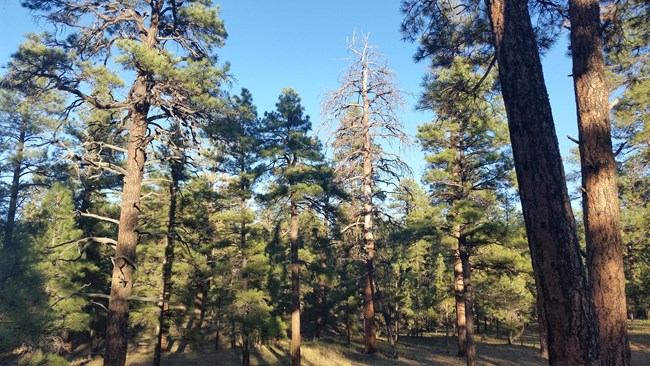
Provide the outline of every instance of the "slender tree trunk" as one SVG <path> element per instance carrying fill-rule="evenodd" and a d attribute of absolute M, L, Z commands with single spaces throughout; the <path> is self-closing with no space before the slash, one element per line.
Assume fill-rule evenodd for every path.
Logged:
<path fill-rule="evenodd" d="M 246 223 L 242 220 L 240 227 L 240 246 L 242 253 L 242 261 L 241 265 L 242 275 L 242 291 L 247 292 L 249 288 L 249 283 L 248 272 L 246 268 L 248 259 L 246 249 L 246 238 L 247 230 Z M 246 323 L 246 319 L 243 319 L 242 324 L 242 366 L 250 366 L 250 343 L 249 339 L 250 333 Z M 246 206 L 245 198 L 243 196 L 240 201 L 240 211 L 243 213 Z M 244 192 L 244 187 L 240 187 Z"/>
<path fill-rule="evenodd" d="M 351 343 L 351 323 L 350 310 L 348 309 L 346 309 L 346 344 L 349 346 Z"/>
<path fill-rule="evenodd" d="M 171 169 L 172 183 L 169 188 L 170 198 L 170 204 L 168 214 L 168 220 L 165 251 L 165 256 L 163 266 L 163 277 L 162 302 L 160 306 L 157 342 L 154 351 L 154 357 L 153 366 L 160 366 L 162 352 L 167 350 L 168 346 L 169 331 L 171 315 L 169 308 L 169 300 L 171 295 L 172 285 L 172 273 L 174 257 L 174 238 L 176 226 L 175 218 L 176 214 L 177 197 L 183 165 L 173 164 Z"/>
<path fill-rule="evenodd" d="M 476 365 L 476 346 L 474 340 L 474 321 L 473 308 L 474 308 L 472 287 L 471 278 L 471 270 L 469 250 L 467 246 L 466 239 L 463 234 L 459 239 L 459 248 L 462 265 L 463 279 L 463 296 L 465 304 L 465 318 L 466 340 L 465 347 L 467 358 L 467 365 L 472 366 Z"/>
<path fill-rule="evenodd" d="M 395 336 L 394 334 L 395 339 L 395 343 L 398 344 L 399 343 L 400 333 L 400 319 L 399 304 L 396 304 L 395 309 Z"/>
<path fill-rule="evenodd" d="M 296 204 L 292 202 L 290 209 L 291 220 L 290 225 L 290 241 L 291 263 L 292 303 L 292 314 L 291 318 L 292 324 L 291 347 L 291 358 L 292 366 L 301 366 L 301 336 L 300 313 L 300 268 L 298 254 L 299 249 L 298 236 L 298 209 Z"/>
<path fill-rule="evenodd" d="M 371 287 L 373 298 L 376 298 L 377 302 L 380 306 L 381 312 L 384 319 L 386 325 L 387 335 L 388 341 L 390 346 L 393 351 L 392 358 L 397 360 L 398 356 L 398 352 L 392 329 L 391 324 L 392 323 L 390 314 L 385 305 L 383 300 L 383 296 L 376 281 L 374 274 L 374 268 L 370 270 L 371 278 L 373 286 Z"/>
<path fill-rule="evenodd" d="M 20 189 L 20 180 L 23 168 L 23 157 L 27 126 L 25 119 L 21 123 L 21 128 L 16 146 L 15 156 L 12 159 L 12 177 L 10 189 L 10 197 L 4 230 L 3 244 L 3 248 L 5 251 L 11 249 L 14 245 L 14 241 L 13 237 L 15 226 L 15 219 L 17 211 L 18 201 L 18 197 Z"/>
<path fill-rule="evenodd" d="M 202 280 L 197 283 L 197 288 L 195 298 L 194 300 L 193 317 L 195 320 L 190 328 L 200 333 L 202 327 L 205 315 L 205 309 L 207 293 L 208 289 L 208 282 Z"/>
<path fill-rule="evenodd" d="M 316 320 L 316 328 L 315 337 L 320 340 L 323 336 L 323 330 L 327 313 L 326 302 L 325 303 L 326 292 L 326 288 L 325 273 L 327 270 L 327 263 L 326 261 L 327 257 L 325 253 L 321 253 L 320 258 L 320 262 L 321 268 L 323 272 L 319 277 L 317 294 L 316 307 L 318 314 Z"/>
<path fill-rule="evenodd" d="M 623 261 L 623 245 L 620 223 L 620 210 L 616 174 L 616 165 L 612 151 L 611 130 L 609 114 L 609 91 L 606 81 L 600 20 L 600 7 L 598 0 L 570 0 L 571 42 L 575 98 L 577 107 L 582 177 L 583 207 L 587 253 L 587 267 L 599 326 L 601 361 L 608 366 L 630 365 L 631 356 L 627 332 L 627 324 L 625 284 Z"/>
<path fill-rule="evenodd" d="M 105 324 L 105 321 L 101 321 L 98 312 L 98 305 L 92 304 L 89 310 L 88 337 L 90 349 L 90 353 L 97 354 Z M 83 178 L 81 182 L 83 191 L 79 208 L 80 212 L 88 212 L 92 207 L 92 195 L 98 188 L 95 181 Z M 83 237 L 91 237 L 93 233 L 94 221 L 89 218 L 80 216 L 77 223 L 78 227 L 83 231 Z M 86 259 L 93 263 L 99 263 L 105 259 L 97 246 L 89 246 L 85 251 Z M 97 279 L 96 275 L 91 275 L 93 280 Z"/>
<path fill-rule="evenodd" d="M 234 349 L 236 346 L 237 339 L 236 330 L 236 322 L 234 318 L 231 318 L 231 323 L 230 342 L 230 349 Z"/>
<path fill-rule="evenodd" d="M 552 365 L 598 365 L 600 357 L 598 327 L 590 292 L 580 254 L 575 223 L 566 186 L 564 172 L 534 32 L 531 23 L 527 0 L 485 0 L 492 27 L 501 85 L 508 118 L 510 134 L 523 211 L 534 270 L 540 282 L 547 321 L 549 348 L 549 360 Z"/>
<path fill-rule="evenodd" d="M 375 317 L 374 303 L 372 287 L 374 261 L 375 253 L 375 245 L 373 233 L 373 205 L 372 201 L 373 171 L 373 158 L 371 154 L 370 105 L 367 87 L 368 69 L 367 64 L 363 64 L 361 95 L 363 102 L 363 113 L 362 117 L 363 133 L 363 153 L 362 157 L 363 161 L 363 187 L 364 207 L 363 209 L 364 221 L 363 229 L 364 233 L 364 242 L 366 253 L 366 266 L 364 294 L 364 307 L 363 311 L 364 319 L 364 353 L 371 354 L 377 352 L 377 341 L 374 321 Z"/>
<path fill-rule="evenodd" d="M 145 103 L 139 103 L 131 111 L 132 124 L 130 130 L 126 167 L 126 173 L 123 187 L 118 240 L 116 245 L 109 303 L 106 335 L 105 366 L 121 366 L 125 364 L 127 354 L 129 305 L 127 298 L 131 296 L 133 285 L 133 273 L 135 269 L 136 253 L 136 247 L 138 240 L 141 189 L 143 178 L 147 139 L 147 117 L 150 106 Z M 141 95 L 145 95 L 147 90 L 143 79 L 139 78 L 134 87 L 135 92 Z"/>
<path fill-rule="evenodd" d="M 464 291 L 463 268 L 460 254 L 460 250 L 456 249 L 454 252 L 454 281 L 455 297 L 456 319 L 456 327 L 458 335 L 458 350 L 457 355 L 460 357 L 464 357 L 467 355 L 466 350 L 466 318 L 465 313 L 466 311 L 465 306 L 466 306 L 463 295 Z M 456 232 L 460 232 L 459 228 Z"/>

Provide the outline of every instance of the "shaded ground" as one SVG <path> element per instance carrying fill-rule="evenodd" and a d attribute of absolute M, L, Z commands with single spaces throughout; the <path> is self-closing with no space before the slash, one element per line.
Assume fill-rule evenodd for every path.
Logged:
<path fill-rule="evenodd" d="M 448 347 L 443 334 L 431 334 L 424 337 L 401 337 L 398 349 L 400 356 L 396 361 L 384 355 L 389 353 L 388 343 L 380 342 L 380 354 L 366 355 L 361 353 L 362 345 L 358 342 L 348 346 L 333 338 L 322 341 L 310 341 L 302 343 L 303 366 L 422 366 L 427 365 L 458 366 L 465 365 L 465 359 L 456 357 L 455 338 L 450 338 Z M 547 365 L 547 361 L 539 356 L 539 347 L 534 329 L 524 332 L 523 342 L 519 340 L 509 346 L 504 338 L 496 338 L 494 334 L 477 334 L 478 365 L 523 366 Z M 185 352 L 171 352 L 163 355 L 162 365 L 173 366 L 189 365 L 194 366 L 209 365 L 240 366 L 240 349 L 225 349 L 217 351 L 190 351 L 188 346 Z M 629 330 L 633 359 L 632 365 L 639 366 L 650 365 L 650 321 L 635 321 L 630 323 Z M 272 345 L 255 348 L 251 353 L 251 366 L 282 366 L 290 364 L 290 358 L 288 352 L 288 342 L 279 342 Z M 131 344 L 127 365 L 136 366 L 148 366 L 152 364 L 153 352 L 153 342 L 140 339 L 139 343 Z M 71 365 L 101 366 L 103 361 L 100 356 L 91 360 L 78 358 Z M 12 363 L 6 363 L 8 359 L 0 357 L 0 365 L 16 364 L 14 358 Z"/>

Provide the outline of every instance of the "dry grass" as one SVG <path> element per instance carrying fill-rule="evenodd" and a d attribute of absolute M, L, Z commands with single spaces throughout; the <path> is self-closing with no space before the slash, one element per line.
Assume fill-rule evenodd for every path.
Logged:
<path fill-rule="evenodd" d="M 307 366 L 418 366 L 428 365 L 457 366 L 465 365 L 465 360 L 455 356 L 455 339 L 451 338 L 448 346 L 442 334 L 431 334 L 424 337 L 401 337 L 399 345 L 400 359 L 394 360 L 383 355 L 389 353 L 389 345 L 380 341 L 380 353 L 372 355 L 361 354 L 362 346 L 359 342 L 348 345 L 341 343 L 339 339 L 327 339 L 323 341 L 310 341 L 302 343 L 302 365 Z M 495 338 L 493 334 L 477 334 L 478 364 L 488 366 L 525 366 L 547 365 L 547 361 L 540 356 L 535 334 L 532 330 L 525 333 L 523 347 L 519 341 L 514 345 L 507 345 L 505 340 Z M 217 351 L 195 352 L 172 352 L 164 354 L 162 364 L 166 366 L 196 366 L 207 365 L 236 366 L 240 365 L 240 349 L 224 349 Z M 633 359 L 632 365 L 650 365 L 650 321 L 635 321 L 630 323 L 629 329 Z M 278 343 L 253 349 L 251 353 L 251 366 L 282 366 L 290 364 L 287 341 Z M 153 351 L 152 346 L 141 341 L 139 346 L 130 347 L 127 365 L 136 366 L 148 366 L 152 364 Z M 89 362 L 76 361 L 73 365 L 101 366 L 103 360 L 99 358 Z"/>

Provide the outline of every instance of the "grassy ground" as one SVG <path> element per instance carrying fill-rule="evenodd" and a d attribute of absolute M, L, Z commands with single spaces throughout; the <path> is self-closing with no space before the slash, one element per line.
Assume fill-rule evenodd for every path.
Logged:
<path fill-rule="evenodd" d="M 444 334 L 430 334 L 424 337 L 401 337 L 398 349 L 400 356 L 396 361 L 384 355 L 390 352 L 387 342 L 380 341 L 380 353 L 372 355 L 361 354 L 362 344 L 355 342 L 349 346 L 333 338 L 320 341 L 308 341 L 303 343 L 302 352 L 302 365 L 307 366 L 410 366 L 427 365 L 458 366 L 465 365 L 465 360 L 456 356 L 455 339 L 451 338 L 448 346 Z M 478 365 L 521 366 L 547 365 L 547 361 L 539 356 L 539 347 L 534 329 L 524 333 L 523 343 L 518 339 L 514 345 L 507 345 L 505 339 L 496 337 L 492 334 L 477 334 Z M 196 366 L 207 365 L 236 366 L 240 365 L 240 349 L 224 349 L 217 351 L 193 352 L 188 349 L 184 352 L 170 352 L 163 355 L 162 364 L 166 366 Z M 630 323 L 629 330 L 633 359 L 634 366 L 650 365 L 650 321 L 635 321 Z M 288 342 L 279 342 L 273 345 L 256 347 L 251 353 L 251 366 L 280 366 L 289 365 Z M 130 347 L 127 365 L 136 366 L 148 366 L 152 364 L 153 352 L 152 342 L 141 340 Z M 99 366 L 103 363 L 100 356 L 92 360 L 77 359 L 71 365 Z"/>

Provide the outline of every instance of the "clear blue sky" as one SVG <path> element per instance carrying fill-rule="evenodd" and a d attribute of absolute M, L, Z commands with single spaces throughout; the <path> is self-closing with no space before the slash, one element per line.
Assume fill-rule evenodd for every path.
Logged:
<path fill-rule="evenodd" d="M 221 15 L 229 35 L 225 47 L 220 51 L 221 61 L 230 61 L 235 79 L 232 92 L 237 93 L 243 86 L 251 91 L 260 114 L 272 110 L 282 87 L 292 87 L 298 92 L 315 128 L 320 124 L 320 102 L 325 92 L 337 87 L 339 77 L 346 64 L 346 40 L 355 31 L 370 34 L 370 40 L 388 59 L 388 66 L 396 72 L 401 87 L 406 93 L 406 105 L 402 118 L 408 134 L 415 134 L 418 125 L 430 120 L 432 115 L 413 111 L 419 93 L 421 80 L 426 71 L 426 63 L 416 64 L 411 60 L 417 46 L 401 41 L 399 26 L 402 19 L 398 1 L 357 0 L 353 1 L 334 0 L 326 1 L 292 0 L 269 1 L 265 0 L 219 0 Z M 567 156 L 572 145 L 565 135 L 577 136 L 577 132 L 572 79 L 567 75 L 571 74 L 571 60 L 566 54 L 566 33 L 559 45 L 542 59 L 562 153 Z M 0 44 L 0 64 L 5 65 L 26 33 L 42 31 L 44 25 L 37 22 L 15 0 L 0 0 L 0 30 L 3 38 Z M 422 156 L 417 145 L 403 157 L 413 167 L 417 180 L 423 167 Z"/>

